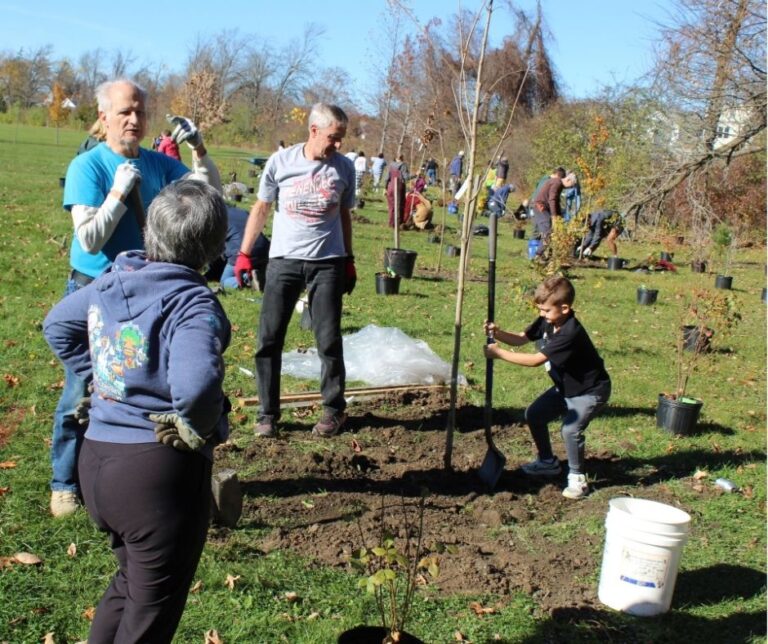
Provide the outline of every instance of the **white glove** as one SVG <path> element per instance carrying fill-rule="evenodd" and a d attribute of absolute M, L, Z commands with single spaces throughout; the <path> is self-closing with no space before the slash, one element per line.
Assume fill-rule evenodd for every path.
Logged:
<path fill-rule="evenodd" d="M 141 173 L 137 166 L 129 162 L 124 162 L 117 167 L 114 178 L 112 189 L 123 195 L 128 195 L 134 186 L 141 182 Z"/>
<path fill-rule="evenodd" d="M 592 249 L 589 247 L 583 251 L 583 256 L 587 257 L 592 255 Z"/>
<path fill-rule="evenodd" d="M 202 136 L 193 121 L 184 117 L 167 114 L 166 118 L 169 123 L 175 127 L 171 135 L 172 138 L 178 145 L 185 141 L 189 147 L 194 149 L 202 144 Z"/>

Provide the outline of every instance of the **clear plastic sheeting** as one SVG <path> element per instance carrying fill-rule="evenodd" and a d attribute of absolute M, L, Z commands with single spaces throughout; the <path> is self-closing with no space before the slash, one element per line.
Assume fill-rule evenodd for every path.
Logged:
<path fill-rule="evenodd" d="M 347 381 L 361 381 L 373 386 L 407 385 L 412 384 L 424 385 L 450 383 L 451 365 L 444 361 L 422 340 L 414 340 L 398 328 L 368 325 L 356 333 L 343 337 L 344 353 Z M 298 378 L 320 380 L 320 363 L 315 347 L 302 352 L 296 350 L 282 354 L 282 374 Z M 463 375 L 459 375 L 459 384 L 466 385 L 467 381 Z"/>

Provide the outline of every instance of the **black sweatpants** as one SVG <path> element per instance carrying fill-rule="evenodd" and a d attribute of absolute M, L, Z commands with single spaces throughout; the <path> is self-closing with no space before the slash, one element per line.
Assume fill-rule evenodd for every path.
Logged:
<path fill-rule="evenodd" d="M 112 549 L 118 560 L 119 568 L 98 605 L 88 638 L 89 644 L 165 643 L 171 642 L 184 609 L 186 599 L 206 538 L 210 506 L 211 462 L 199 453 L 182 452 L 158 443 L 138 444 L 114 444 L 85 439 L 78 459 L 82 494 L 89 513 L 99 528 L 109 533 Z"/>

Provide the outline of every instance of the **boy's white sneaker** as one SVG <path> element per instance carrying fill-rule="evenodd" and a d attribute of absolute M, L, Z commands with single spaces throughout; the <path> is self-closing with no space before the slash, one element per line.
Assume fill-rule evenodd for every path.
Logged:
<path fill-rule="evenodd" d="M 529 476 L 538 476 L 553 477 L 558 476 L 561 472 L 561 467 L 558 459 L 555 457 L 549 460 L 544 460 L 538 459 L 532 462 L 524 464 L 521 467 L 522 471 Z"/>
<path fill-rule="evenodd" d="M 589 490 L 587 482 L 586 476 L 582 474 L 568 474 L 568 484 L 562 493 L 564 497 L 571 499 L 580 499 L 587 495 Z"/>

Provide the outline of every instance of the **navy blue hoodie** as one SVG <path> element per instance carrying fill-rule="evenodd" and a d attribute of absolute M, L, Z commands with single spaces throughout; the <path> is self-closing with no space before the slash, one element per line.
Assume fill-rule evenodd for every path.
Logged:
<path fill-rule="evenodd" d="M 98 441 L 116 443 L 155 443 L 154 423 L 147 417 L 151 414 L 176 413 L 201 436 L 211 438 L 203 451 L 210 457 L 212 446 L 228 437 L 227 406 L 222 389 L 224 374 L 223 353 L 230 342 L 230 324 L 218 300 L 206 285 L 204 277 L 191 268 L 171 263 L 148 261 L 143 252 L 130 251 L 117 256 L 111 269 L 89 285 L 66 297 L 51 310 L 44 322 L 44 336 L 56 355 L 81 378 L 93 378 L 94 392 L 86 437 Z"/>

